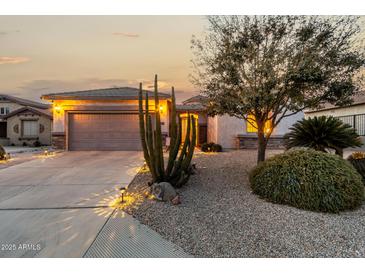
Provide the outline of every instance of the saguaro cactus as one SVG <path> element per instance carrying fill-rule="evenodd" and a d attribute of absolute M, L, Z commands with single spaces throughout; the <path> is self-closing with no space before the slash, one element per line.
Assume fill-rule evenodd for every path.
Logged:
<path fill-rule="evenodd" d="M 161 122 L 158 92 L 158 86 L 157 75 L 155 75 L 154 90 L 154 99 L 155 107 L 154 111 L 155 127 L 153 129 L 152 120 L 152 116 L 149 109 L 149 100 L 147 91 L 145 94 L 145 107 L 143 108 L 143 93 L 142 83 L 140 83 L 139 89 L 139 118 L 141 141 L 145 160 L 153 179 L 153 183 L 165 181 L 170 183 L 176 187 L 180 187 L 187 182 L 192 172 L 191 163 L 196 143 L 196 123 L 195 119 L 192 115 L 188 114 L 187 129 L 184 143 L 182 145 L 182 121 L 180 117 L 177 117 L 174 87 L 172 87 L 172 103 L 170 125 L 170 148 L 167 160 L 167 165 L 165 170 L 162 142 Z"/>

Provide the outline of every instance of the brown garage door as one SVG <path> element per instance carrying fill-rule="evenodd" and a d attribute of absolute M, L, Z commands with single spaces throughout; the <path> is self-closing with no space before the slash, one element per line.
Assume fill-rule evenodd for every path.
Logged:
<path fill-rule="evenodd" d="M 109 113 L 95 114 L 84 113 L 76 114 L 69 114 L 69 150 L 130 150 L 141 150 L 141 147 L 139 135 L 139 131 L 138 114 L 113 114 Z"/>

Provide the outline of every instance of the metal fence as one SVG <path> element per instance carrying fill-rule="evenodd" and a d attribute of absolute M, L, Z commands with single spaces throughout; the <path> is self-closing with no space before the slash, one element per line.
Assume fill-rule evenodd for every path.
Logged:
<path fill-rule="evenodd" d="M 360 114 L 356 115 L 352 115 L 342 116 L 335 117 L 341 120 L 343 122 L 348 124 L 354 128 L 356 129 L 357 133 L 361 136 L 365 136 L 365 114 Z"/>

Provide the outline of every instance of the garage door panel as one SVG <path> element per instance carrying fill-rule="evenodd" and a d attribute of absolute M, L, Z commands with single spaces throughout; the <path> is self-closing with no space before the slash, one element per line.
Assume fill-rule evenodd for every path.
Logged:
<path fill-rule="evenodd" d="M 70 114 L 69 119 L 69 149 L 72 150 L 141 150 L 141 146 L 139 136 L 139 131 L 138 114 L 117 114 L 95 113 L 91 114 L 85 113 L 76 114 Z"/>

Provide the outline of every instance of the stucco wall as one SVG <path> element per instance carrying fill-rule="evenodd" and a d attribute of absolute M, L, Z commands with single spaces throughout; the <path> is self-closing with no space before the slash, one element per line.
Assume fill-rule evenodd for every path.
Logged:
<path fill-rule="evenodd" d="M 320 116 L 324 115 L 325 116 L 332 116 L 336 117 L 341 116 L 354 115 L 361 114 L 365 114 L 365 105 L 356 105 L 354 106 L 349 106 L 349 107 L 333 109 L 318 111 L 317 112 L 305 113 L 305 117 L 309 117 Z"/>
<path fill-rule="evenodd" d="M 227 149 L 238 148 L 237 137 L 239 135 L 246 135 L 255 137 L 258 135 L 255 133 L 248 133 L 246 130 L 246 121 L 238 118 L 227 115 L 222 116 L 208 117 L 208 142 L 212 142 L 221 144 L 223 148 Z M 304 113 L 301 112 L 294 115 L 284 118 L 274 130 L 271 136 L 281 136 L 288 132 L 288 129 L 297 121 L 304 117 Z"/>
<path fill-rule="evenodd" d="M 118 101 L 114 100 L 100 100 L 96 101 L 84 100 L 58 100 L 53 102 L 53 106 L 59 106 L 62 108 L 58 113 L 53 107 L 53 132 L 57 133 L 61 133 L 66 131 L 66 116 L 68 111 L 83 111 L 81 110 L 90 111 L 120 111 L 127 108 L 131 108 L 138 109 L 138 100 L 122 100 Z M 161 117 L 161 129 L 163 133 L 167 133 L 169 126 L 169 116 L 168 111 L 167 100 L 160 100 L 160 106 L 162 106 Z M 149 103 L 149 107 L 150 111 L 154 111 L 154 101 L 150 99 Z"/>
<path fill-rule="evenodd" d="M 15 115 L 7 119 L 7 133 L 9 140 L 9 144 L 19 145 L 23 145 L 24 142 L 32 146 L 36 139 L 31 139 L 27 140 L 27 139 L 22 140 L 22 135 L 21 137 L 22 129 L 22 122 L 21 124 L 22 119 L 30 119 L 28 118 L 34 119 L 38 121 L 38 131 L 40 127 L 40 124 L 43 125 L 44 129 L 42 133 L 39 132 L 39 142 L 43 145 L 51 145 L 51 130 L 52 124 L 51 119 L 45 116 L 32 114 L 33 115 L 19 115 Z M 17 124 L 18 130 L 19 131 L 15 132 L 14 128 Z"/>
<path fill-rule="evenodd" d="M 208 117 L 207 120 L 207 141 L 208 143 L 211 142 L 217 143 L 217 129 L 218 125 L 217 124 L 218 116 L 213 116 L 215 117 Z"/>
<path fill-rule="evenodd" d="M 229 116 L 229 115 L 220 116 L 208 117 L 207 136 L 208 142 L 212 142 L 220 144 L 225 149 L 237 148 L 237 140 L 236 138 L 238 134 L 244 134 L 244 124 L 245 126 L 244 120 Z"/>
<path fill-rule="evenodd" d="M 287 133 L 292 125 L 299 120 L 303 119 L 304 115 L 303 111 L 288 117 L 283 118 L 276 128 L 274 130 L 272 134 L 272 135 L 277 136 L 281 136 Z"/>

